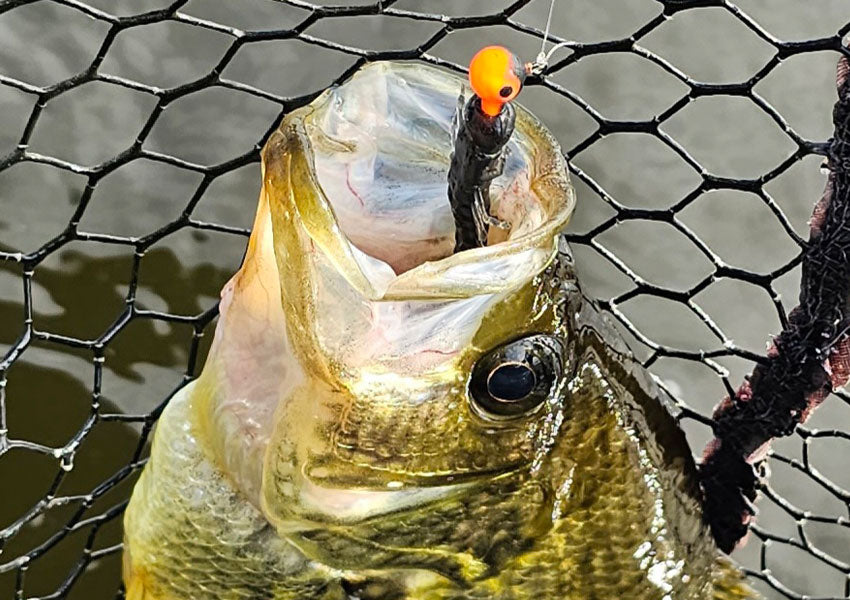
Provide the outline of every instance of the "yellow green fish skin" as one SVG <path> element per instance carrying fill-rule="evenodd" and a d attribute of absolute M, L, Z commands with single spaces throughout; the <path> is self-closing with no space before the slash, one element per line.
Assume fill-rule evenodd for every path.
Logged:
<path fill-rule="evenodd" d="M 719 600 L 756 597 L 718 553 L 702 521 L 691 453 L 665 399 L 578 290 L 567 243 L 558 235 L 573 208 L 573 195 L 557 145 L 533 117 L 518 110 L 515 155 L 520 157 L 498 207 L 519 233 L 484 248 L 417 264 L 422 255 L 454 238 L 441 230 L 426 244 L 409 243 L 394 275 L 361 254 L 344 230 L 343 210 L 326 197 L 335 173 L 322 161 L 339 160 L 355 174 L 360 163 L 345 158 L 364 150 L 342 134 L 358 136 L 363 121 L 347 121 L 331 135 L 323 113 L 338 97 L 333 91 L 287 118 L 264 150 L 263 188 L 245 263 L 222 293 L 222 313 L 203 374 L 173 398 L 159 420 L 150 457 L 125 514 L 124 578 L 128 600 L 323 600 L 564 599 Z M 533 335 L 545 335 L 560 341 L 559 374 L 543 403 L 526 414 L 498 419 L 479 406 L 468 388 L 474 365 L 504 344 Z M 384 79 L 401 80 L 406 89 L 438 90 L 444 103 L 455 99 L 461 83 L 438 69 L 377 63 L 359 79 L 372 90 Z M 429 132 L 414 124 L 404 140 L 387 135 L 390 151 L 416 153 Z M 370 126 L 386 107 L 369 106 Z M 448 162 L 440 151 L 433 160 Z"/>

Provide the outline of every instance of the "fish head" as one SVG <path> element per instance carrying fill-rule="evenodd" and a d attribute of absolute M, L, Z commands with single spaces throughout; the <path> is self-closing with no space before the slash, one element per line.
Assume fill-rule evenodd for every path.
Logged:
<path fill-rule="evenodd" d="M 494 211 L 511 229 L 485 247 L 453 254 L 454 226 L 446 194 L 446 175 L 450 151 L 450 114 L 460 86 L 429 69 L 423 72 L 379 66 L 365 70 L 300 113 L 291 115 L 269 142 L 264 155 L 264 185 L 289 346 L 304 379 L 282 394 L 262 480 L 264 508 L 281 524 L 299 520 L 353 522 L 438 501 L 464 489 L 532 466 L 550 444 L 573 362 L 562 293 L 572 276 L 558 258 L 558 235 L 572 211 L 573 197 L 559 149 L 530 115 L 521 112 L 504 173 L 494 184 Z M 434 113 L 420 124 L 413 117 L 421 105 Z"/>
<path fill-rule="evenodd" d="M 580 298 L 568 249 L 560 234 L 573 210 L 574 196 L 559 146 L 535 118 L 518 106 L 515 132 L 508 144 L 503 173 L 491 182 L 491 212 L 510 229 L 491 227 L 487 246 L 454 253 L 455 232 L 445 181 L 452 149 L 451 122 L 464 81 L 431 67 L 380 63 L 363 68 L 347 83 L 288 115 L 264 148 L 261 200 L 243 267 L 223 291 L 220 324 L 196 396 L 205 400 L 201 411 L 207 439 L 221 467 L 280 534 L 322 563 L 350 567 L 369 554 L 368 565 L 383 560 L 364 548 L 441 545 L 461 549 L 474 538 L 479 558 L 498 546 L 507 550 L 534 537 L 551 518 L 556 489 L 567 477 L 573 461 L 565 451 L 565 423 L 573 436 L 586 430 L 575 417 L 570 388 L 579 364 L 572 315 Z M 506 531 L 496 542 L 489 532 Z M 484 563 L 473 561 L 472 574 Z"/>

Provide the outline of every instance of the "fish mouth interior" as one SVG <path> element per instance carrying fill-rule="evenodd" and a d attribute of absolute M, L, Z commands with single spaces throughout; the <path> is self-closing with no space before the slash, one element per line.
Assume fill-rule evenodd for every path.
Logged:
<path fill-rule="evenodd" d="M 347 111 L 341 102 L 324 119 L 321 143 L 314 145 L 314 161 L 318 182 L 336 217 L 340 230 L 358 250 L 389 265 L 395 274 L 404 273 L 426 262 L 439 260 L 454 254 L 455 226 L 448 197 L 447 182 L 452 145 L 450 98 L 422 98 L 414 92 L 392 96 L 392 110 L 377 114 L 375 107 L 363 108 L 363 103 L 355 103 L 361 111 Z M 487 246 L 496 244 L 540 228 L 549 216 L 531 186 L 533 158 L 520 139 L 509 145 L 504 172 L 491 183 L 491 213 L 510 225 L 510 229 L 491 227 Z M 431 112 L 426 122 L 411 120 L 426 103 Z M 346 98 L 342 102 L 355 102 L 356 98 Z M 359 92 L 356 85 L 354 90 L 345 96 Z"/>
<path fill-rule="evenodd" d="M 491 214 L 510 225 L 507 230 L 491 226 L 487 246 L 454 254 L 455 226 L 449 201 L 447 180 L 453 144 L 453 121 L 464 90 L 463 80 L 440 69 L 413 63 L 373 63 L 363 68 L 342 86 L 330 89 L 312 105 L 304 120 L 309 153 L 318 192 L 331 215 L 337 243 L 361 272 L 379 296 L 393 286 L 393 278 L 401 279 L 396 295 L 415 287 L 440 288 L 435 272 L 465 263 L 483 265 L 492 259 L 535 249 L 549 256 L 525 261 L 532 277 L 554 253 L 554 239 L 571 214 L 574 202 L 559 145 L 531 115 L 518 106 L 516 130 L 507 145 L 504 172 L 491 183 Z M 516 265 L 501 267 L 473 276 L 478 289 L 489 277 L 491 286 L 516 285 Z M 454 291 L 432 289 L 430 295 L 458 296 L 459 273 L 454 273 Z"/>

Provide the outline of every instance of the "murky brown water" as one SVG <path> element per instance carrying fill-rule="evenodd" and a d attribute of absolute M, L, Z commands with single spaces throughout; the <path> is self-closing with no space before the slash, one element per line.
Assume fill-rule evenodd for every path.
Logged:
<path fill-rule="evenodd" d="M 36 267 L 32 282 L 34 328 L 86 340 L 100 337 L 124 310 L 133 271 L 133 247 L 127 244 L 77 241 L 61 247 Z M 36 340 L 7 372 L 6 415 L 10 437 L 57 448 L 67 443 L 92 414 L 93 352 Z M 50 100 L 32 133 L 31 151 L 83 165 L 96 165 L 131 146 L 157 103 L 152 95 L 104 83 L 88 83 Z M 269 99 L 217 86 L 170 102 L 143 147 L 203 165 L 219 164 L 247 152 L 281 115 L 281 105 Z M 662 126 L 712 174 L 754 178 L 772 169 L 795 151 L 794 143 L 746 98 L 704 97 L 693 101 Z M 246 239 L 243 234 L 184 228 L 156 241 L 141 258 L 136 306 L 178 315 L 195 316 L 214 306 L 220 288 L 239 264 Z M 0 13 L 0 73 L 34 85 L 53 84 L 87 68 L 110 27 L 71 8 L 43 0 Z M 183 379 L 193 337 L 192 325 L 140 318 L 124 328 L 105 349 L 100 415 L 144 415 L 160 405 Z M 123 165 L 99 182 L 79 225 L 81 231 L 127 237 L 144 236 L 175 220 L 194 198 L 204 176 L 166 163 L 143 159 Z M 639 42 L 697 80 L 718 83 L 745 81 L 772 57 L 774 49 L 720 7 L 681 12 Z M 701 183 L 699 175 L 658 139 L 644 134 L 614 134 L 573 157 L 573 163 L 626 207 L 656 209 L 673 206 Z M 727 190 L 710 192 L 679 213 L 679 219 L 729 264 L 761 272 L 774 270 L 793 258 L 799 250 L 761 198 Z M 165 89 L 204 76 L 224 55 L 233 39 L 216 31 L 170 22 L 135 27 L 118 34 L 99 71 Z M 49 165 L 26 162 L 0 172 L 0 251 L 31 253 L 62 231 L 78 205 L 88 178 Z M 688 87 L 657 66 L 628 52 L 586 57 L 551 78 L 611 120 L 648 119 L 669 107 Z M 246 43 L 222 72 L 224 78 L 292 98 L 321 89 L 356 62 L 353 56 L 295 39 Z M 667 224 L 629 219 L 594 238 L 648 282 L 685 290 L 714 270 L 712 264 L 684 235 Z M 823 140 L 829 137 L 836 54 L 823 52 L 791 57 L 756 86 L 754 92 L 777 108 L 803 139 Z M 86 437 L 55 495 L 87 494 L 145 452 L 141 423 L 106 418 Z M 720 280 L 693 298 L 740 347 L 762 353 L 768 336 L 779 331 L 778 319 L 767 292 L 739 281 Z M 554 33 L 584 43 L 630 35 L 662 10 L 655 0 L 557 0 Z M 438 22 L 377 15 L 319 19 L 305 34 L 370 50 L 410 49 L 426 41 L 443 26 Z M 842 0 L 756 0 L 735 2 L 781 40 L 829 36 L 850 19 L 850 3 Z M 50 491 L 60 470 L 56 458 L 15 448 L 0 457 L 0 529 L 19 519 Z M 648 338 L 666 345 L 695 351 L 719 348 L 718 339 L 684 306 L 643 294 L 619 307 Z M 250 226 L 259 186 L 259 165 L 253 162 L 215 178 L 192 211 L 192 218 L 241 229 Z M 302 22 L 308 11 L 272 0 L 190 1 L 180 12 L 242 29 L 281 29 Z M 824 188 L 818 159 L 810 156 L 765 186 L 796 232 L 805 238 L 811 207 Z M 844 574 L 789 546 L 772 547 L 768 562 L 775 575 L 797 593 L 843 598 Z M 567 151 L 597 129 L 589 114 L 551 90 L 538 87 L 525 90 L 520 101 L 551 127 Z M 484 43 L 504 43 L 529 60 L 539 51 L 538 39 L 503 26 L 454 30 L 429 50 L 431 55 L 463 64 Z M 726 393 L 719 378 L 704 364 L 662 357 L 652 367 L 688 404 L 705 413 Z M 24 598 L 54 594 L 80 557 L 91 527 L 67 536 L 26 570 Z M 799 471 L 773 460 L 774 487 L 794 504 L 819 514 L 848 516 L 847 504 L 811 484 Z M 16 340 L 24 328 L 22 272 L 18 262 L 0 260 L 0 357 Z M 593 296 L 610 299 L 635 284 L 590 245 L 574 245 L 582 283 Z M 8 540 L 0 557 L 0 567 L 54 535 L 81 506 L 75 503 L 49 509 Z M 0 158 L 15 148 L 36 101 L 36 96 L 0 84 Z M 117 587 L 120 557 L 115 551 L 91 563 L 71 590 L 69 598 L 110 598 Z M 393 8 L 453 15 L 482 15 L 508 7 L 507 0 L 399 0 Z M 579 206 L 569 231 L 584 234 L 612 216 L 614 210 L 585 184 L 578 181 Z M 811 447 L 813 464 L 826 476 L 847 489 L 847 443 L 826 440 Z M 809 539 L 840 560 L 850 563 L 850 536 L 844 527 L 808 524 Z M 797 536 L 797 522 L 768 500 L 762 504 L 762 526 L 781 536 Z M 166 0 L 98 0 L 88 4 L 113 14 L 128 15 L 167 6 Z M 811 420 L 811 427 L 850 429 L 850 406 L 831 401 Z M 131 475 L 85 510 L 93 517 L 126 499 L 135 477 Z M 549 2 L 536 0 L 513 16 L 516 21 L 542 28 Z M 120 541 L 120 513 L 98 530 L 93 548 L 109 548 Z M 775 282 L 790 309 L 800 280 L 796 270 Z M 750 367 L 742 358 L 718 358 L 736 383 Z M 13 598 L 16 572 L 0 573 L 0 598 Z M 758 538 L 736 557 L 757 568 L 760 545 Z M 685 423 L 697 450 L 709 435 L 705 427 Z M 792 438 L 777 445 L 786 456 L 800 457 L 801 440 Z M 651 351 L 635 341 L 635 353 L 646 358 Z"/>

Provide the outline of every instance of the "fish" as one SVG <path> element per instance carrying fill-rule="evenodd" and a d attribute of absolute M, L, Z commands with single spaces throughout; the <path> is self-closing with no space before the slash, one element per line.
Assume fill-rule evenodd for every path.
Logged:
<path fill-rule="evenodd" d="M 263 148 L 262 189 L 243 265 L 222 290 L 218 324 L 202 374 L 173 396 L 159 418 L 150 454 L 124 515 L 123 577 L 127 600 L 380 600 L 565 599 L 717 600 L 756 598 L 740 571 L 719 552 L 702 517 L 700 489 L 691 451 L 677 421 L 677 406 L 633 358 L 613 326 L 582 293 L 564 230 L 577 201 L 558 143 L 540 122 L 519 105 L 501 174 L 491 182 L 492 212 L 511 229 L 491 228 L 487 245 L 455 253 L 455 231 L 446 191 L 454 114 L 465 80 L 437 66 L 392 61 L 368 63 L 342 84 L 288 114 Z"/>

